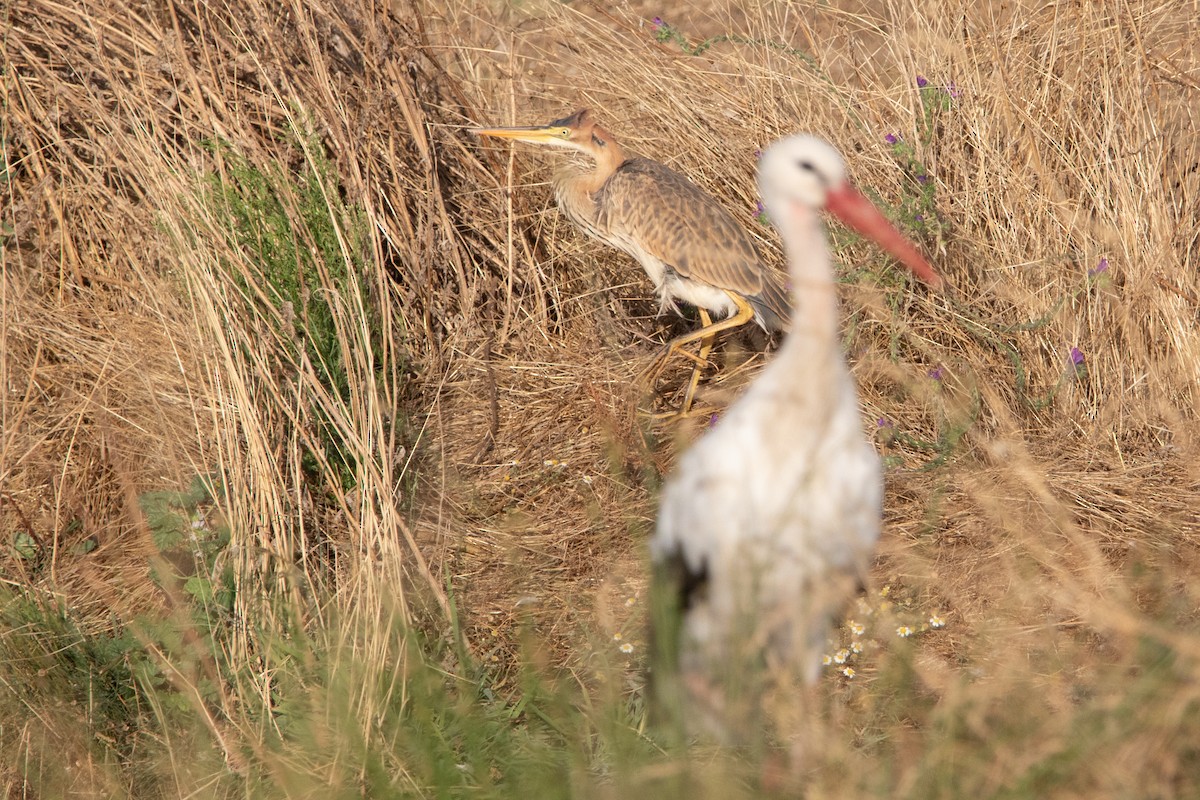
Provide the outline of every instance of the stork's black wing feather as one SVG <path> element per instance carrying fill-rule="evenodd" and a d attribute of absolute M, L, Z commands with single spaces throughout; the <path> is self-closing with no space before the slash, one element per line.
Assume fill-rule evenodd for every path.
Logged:
<path fill-rule="evenodd" d="M 673 727 L 683 726 L 682 706 L 685 700 L 680 681 L 680 640 L 686 613 L 702 601 L 708 589 L 709 571 L 705 562 L 698 571 L 690 567 L 681 549 L 677 549 L 666 557 L 656 560 L 652 577 L 651 614 L 649 635 L 650 673 L 647 683 L 649 690 L 649 707 L 656 722 Z"/>

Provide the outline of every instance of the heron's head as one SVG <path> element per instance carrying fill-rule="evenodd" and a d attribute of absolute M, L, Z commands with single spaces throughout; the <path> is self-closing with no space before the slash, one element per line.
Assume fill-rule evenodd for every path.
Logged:
<path fill-rule="evenodd" d="M 575 150 L 594 156 L 610 144 L 611 136 L 597 125 L 594 117 L 588 109 L 582 109 L 566 117 L 554 121 L 544 126 L 529 126 L 479 129 L 472 129 L 477 135 L 511 139 L 517 141 Z"/>

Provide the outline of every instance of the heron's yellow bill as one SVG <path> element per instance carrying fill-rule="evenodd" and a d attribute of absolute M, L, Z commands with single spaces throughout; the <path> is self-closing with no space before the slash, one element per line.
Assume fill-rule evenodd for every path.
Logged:
<path fill-rule="evenodd" d="M 478 136 L 489 136 L 536 144 L 560 144 L 570 137 L 571 131 L 564 126 L 525 126 L 494 128 L 475 128 L 470 131 Z"/>

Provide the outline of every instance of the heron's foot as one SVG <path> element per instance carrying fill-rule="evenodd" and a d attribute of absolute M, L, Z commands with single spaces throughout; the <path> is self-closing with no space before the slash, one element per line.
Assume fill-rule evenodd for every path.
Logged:
<path fill-rule="evenodd" d="M 686 357 L 694 362 L 682 405 L 678 411 L 658 414 L 654 413 L 647 414 L 651 419 L 675 421 L 689 416 L 699 382 L 703 372 L 709 365 L 708 357 L 712 349 L 713 338 L 703 340 L 698 356 L 686 351 L 677 341 L 667 345 L 650 366 L 642 375 L 643 384 L 653 391 L 653 382 L 663 370 L 673 354 L 678 353 Z"/>
<path fill-rule="evenodd" d="M 675 422 L 701 415 L 706 412 L 682 406 L 679 410 L 656 412 L 638 409 L 638 415 L 644 418 L 658 422 Z"/>
<path fill-rule="evenodd" d="M 661 412 L 639 411 L 639 415 L 657 421 L 663 421 L 676 422 L 691 417 L 700 415 L 704 413 L 693 409 L 694 398 L 701 374 L 701 369 L 697 366 L 693 371 L 682 403 L 679 409 L 674 411 Z"/>
<path fill-rule="evenodd" d="M 691 353 L 674 344 L 667 344 L 659 353 L 650 364 L 637 378 L 638 382 L 650 387 L 668 365 L 672 356 L 678 354 L 693 362 L 696 368 L 701 370 L 708 367 L 709 363 L 705 357 Z"/>

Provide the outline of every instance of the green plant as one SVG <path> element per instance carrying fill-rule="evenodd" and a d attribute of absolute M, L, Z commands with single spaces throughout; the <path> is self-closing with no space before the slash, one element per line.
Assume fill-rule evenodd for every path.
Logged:
<path fill-rule="evenodd" d="M 344 490 L 354 485 L 355 447 L 343 441 L 344 433 L 329 402 L 344 408 L 352 403 L 351 385 L 347 379 L 347 364 L 354 357 L 346 351 L 360 336 L 346 329 L 351 319 L 362 319 L 378 380 L 382 362 L 379 353 L 383 333 L 366 284 L 368 240 L 363 212 L 341 202 L 336 175 L 316 137 L 310 136 L 296 146 L 304 150 L 306 171 L 291 175 L 278 167 L 258 167 L 224 143 L 211 145 L 223 158 L 223 169 L 208 176 L 208 211 L 229 222 L 220 226 L 233 246 L 250 255 L 250 262 L 259 269 L 258 274 L 234 273 L 248 303 L 291 351 L 292 366 L 299 374 L 311 369 L 330 401 L 307 401 L 312 405 L 322 453 L 309 449 L 302 462 L 310 476 L 319 473 L 319 462 L 326 462 L 334 469 Z"/>

